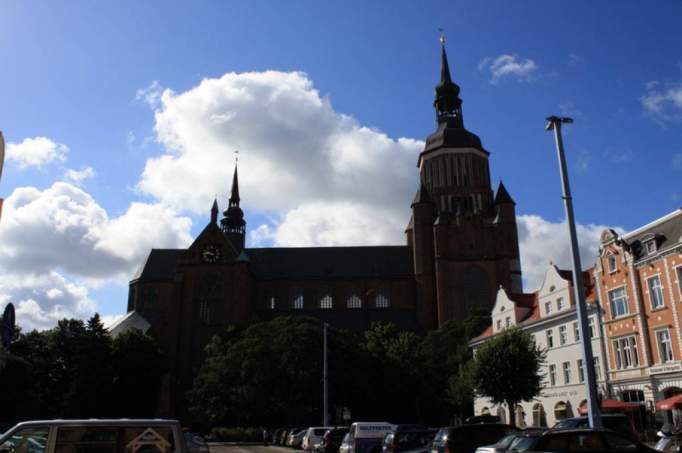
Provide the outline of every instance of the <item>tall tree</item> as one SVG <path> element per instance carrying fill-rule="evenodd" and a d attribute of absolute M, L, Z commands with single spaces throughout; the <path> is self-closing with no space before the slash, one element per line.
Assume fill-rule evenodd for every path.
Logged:
<path fill-rule="evenodd" d="M 477 394 L 488 397 L 495 404 L 506 404 L 509 412 L 510 424 L 515 424 L 515 406 L 522 401 L 528 401 L 540 394 L 542 377 L 540 370 L 545 358 L 545 353 L 537 347 L 528 333 L 517 327 L 511 327 L 494 337 L 476 350 L 474 370 L 474 382 Z"/>

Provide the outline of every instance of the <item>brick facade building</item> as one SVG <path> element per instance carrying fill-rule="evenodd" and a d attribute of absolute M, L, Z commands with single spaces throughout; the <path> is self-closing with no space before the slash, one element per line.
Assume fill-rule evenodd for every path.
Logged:
<path fill-rule="evenodd" d="M 175 398 L 187 389 L 200 362 L 203 348 L 212 336 L 221 332 L 230 324 L 246 324 L 283 315 L 310 315 L 342 328 L 363 331 L 374 321 L 391 321 L 408 330 L 432 330 L 450 319 L 461 319 L 473 308 L 490 309 L 500 285 L 514 292 L 521 292 L 521 276 L 514 202 L 501 182 L 495 196 L 491 188 L 488 162 L 489 152 L 484 149 L 479 138 L 464 127 L 460 89 L 451 79 L 446 53 L 443 47 L 441 79 L 435 90 L 437 130 L 427 139 L 424 151 L 416 156 L 420 183 L 411 206 L 412 214 L 406 229 L 406 246 L 286 248 L 245 248 L 246 223 L 240 205 L 238 175 L 235 167 L 229 204 L 220 221 L 217 201 L 213 205 L 209 222 L 189 248 L 182 250 L 153 250 L 130 283 L 128 310 L 140 313 L 151 325 L 150 329 L 171 361 L 171 372 L 165 386 L 165 413 L 176 413 L 183 403 Z"/>
<path fill-rule="evenodd" d="M 603 301 L 605 313 L 603 329 L 609 357 L 609 379 L 613 396 L 626 401 L 638 402 L 653 412 L 656 402 L 677 394 L 682 394 L 682 333 L 680 320 L 682 306 L 682 208 L 636 230 L 620 236 L 613 230 L 604 231 L 601 238 L 601 247 L 594 274 L 599 299 Z"/>

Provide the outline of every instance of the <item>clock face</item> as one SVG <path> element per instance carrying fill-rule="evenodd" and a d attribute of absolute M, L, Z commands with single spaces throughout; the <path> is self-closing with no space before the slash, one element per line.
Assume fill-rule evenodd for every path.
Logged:
<path fill-rule="evenodd" d="M 215 245 L 207 245 L 202 249 L 201 255 L 204 261 L 208 263 L 214 263 L 219 260 L 221 256 L 221 252 L 219 247 Z"/>

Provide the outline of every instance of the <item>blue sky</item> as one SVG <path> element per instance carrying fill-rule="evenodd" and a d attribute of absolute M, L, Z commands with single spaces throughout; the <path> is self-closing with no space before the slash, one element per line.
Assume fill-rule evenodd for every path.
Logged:
<path fill-rule="evenodd" d="M 259 145 L 254 136 L 267 136 L 292 152 L 241 150 L 240 173 L 246 180 L 242 195 L 249 230 L 263 233 L 248 238 L 253 245 L 285 245 L 359 243 L 358 236 L 316 224 L 312 230 L 288 220 L 326 213 L 315 208 L 337 202 L 362 213 L 362 189 L 371 195 L 378 181 L 387 194 L 366 199 L 390 208 L 391 226 L 408 223 L 406 194 L 416 179 L 416 167 L 389 199 L 392 185 L 406 171 L 382 172 L 382 168 L 417 155 L 419 143 L 397 143 L 401 137 L 422 141 L 434 128 L 433 89 L 439 74 L 438 27 L 444 27 L 453 78 L 461 86 L 466 127 L 480 136 L 490 153 L 494 185 L 501 177 L 517 203 L 517 213 L 526 216 L 527 277 L 537 273 L 535 261 L 551 259 L 561 263 L 567 255 L 551 257 L 549 232 L 564 218 L 552 135 L 543 129 L 548 114 L 569 114 L 575 119 L 565 136 L 577 215 L 592 250 L 603 225 L 632 229 L 682 206 L 682 59 L 681 2 L 665 0 L 644 8 L 641 2 L 376 1 L 320 2 L 308 1 L 180 2 L 65 2 L 1 1 L 0 38 L 0 127 L 8 143 L 34 145 L 23 140 L 44 137 L 53 143 L 51 158 L 31 162 L 8 159 L 0 186 L 0 193 L 12 207 L 30 197 L 33 214 L 45 216 L 39 228 L 9 220 L 5 209 L 0 236 L 11 242 L 0 263 L 6 272 L 28 272 L 41 280 L 42 290 L 0 281 L 0 301 L 35 300 L 22 311 L 26 326 L 47 326 L 58 314 L 85 313 L 94 309 L 111 316 L 125 311 L 126 279 L 144 254 L 129 248 L 184 244 L 205 226 L 210 206 L 209 191 L 223 196 L 227 191 L 232 167 L 231 150 L 239 144 Z M 258 109 L 275 108 L 256 97 L 249 103 L 230 104 L 230 114 L 249 114 L 253 120 L 223 134 L 225 153 L 200 156 L 221 171 L 211 175 L 200 197 L 171 195 L 178 188 L 168 175 L 181 175 L 182 160 L 177 160 L 171 172 L 149 163 L 160 156 L 176 159 L 192 147 L 221 148 L 212 137 L 208 143 L 192 103 L 235 86 L 281 88 L 293 71 L 302 72 L 299 96 L 317 90 L 329 117 L 318 125 L 315 112 L 302 114 L 306 122 L 282 133 L 278 122 L 258 121 Z M 344 172 L 354 172 L 353 162 L 372 167 L 354 175 L 380 175 L 369 182 L 358 176 L 357 191 L 331 190 L 326 195 L 301 201 L 268 200 L 268 192 L 299 198 L 323 184 L 313 178 L 290 192 L 286 177 L 260 189 L 272 180 L 262 166 L 281 158 L 302 169 L 319 160 L 297 142 L 321 143 L 310 130 L 300 141 L 290 135 L 307 127 L 343 131 L 356 145 L 378 143 L 381 132 L 394 142 L 379 157 L 369 161 L 355 150 Z M 75 231 L 47 231 L 65 211 L 53 207 L 70 196 L 84 217 Z M 58 250 L 66 241 L 87 242 L 98 235 L 81 257 L 76 247 L 67 265 L 44 248 Z M 164 232 L 157 237 L 139 222 L 153 212 L 163 216 Z M 242 73 L 261 73 L 276 70 L 280 76 L 245 82 Z M 378 235 L 369 242 L 399 242 L 401 231 Z M 37 190 L 10 203 L 8 197 L 19 188 Z M 290 102 L 275 107 L 298 113 L 295 95 Z M 81 171 L 92 168 L 78 180 L 64 176 L 68 170 Z M 143 203 L 145 213 L 134 215 L 130 203 Z M 45 296 L 61 287 L 71 298 Z M 222 81 L 219 87 L 200 85 L 203 79 Z M 132 240 L 139 228 L 146 232 L 145 241 Z M 165 102 L 158 97 L 165 89 L 173 90 Z M 363 126 L 376 133 L 360 139 Z M 344 115 L 352 117 L 353 126 L 344 125 Z M 225 73 L 236 73 L 234 79 L 220 79 Z M 50 304 L 63 304 L 64 311 L 55 310 Z M 246 127 L 249 140 L 238 137 Z M 206 201 L 205 214 L 197 207 Z"/>

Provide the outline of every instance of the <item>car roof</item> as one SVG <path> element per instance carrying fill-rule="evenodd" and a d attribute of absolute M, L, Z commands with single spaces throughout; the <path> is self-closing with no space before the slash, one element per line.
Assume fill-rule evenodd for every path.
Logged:
<path fill-rule="evenodd" d="M 575 433 L 596 432 L 616 434 L 623 435 L 623 434 L 612 430 L 607 428 L 599 428 L 579 427 L 574 428 L 556 428 L 545 431 L 542 435 L 544 436 L 553 434 L 554 433 L 563 433 L 561 434 L 570 433 Z"/>
<path fill-rule="evenodd" d="M 108 426 L 112 425 L 123 426 L 136 426 L 153 424 L 156 425 L 179 425 L 179 421 L 174 419 L 54 419 L 52 420 L 37 420 L 21 422 L 16 425 L 16 427 L 25 427 L 51 425 L 52 426 Z"/>

